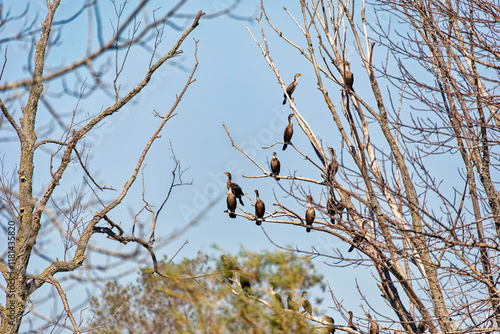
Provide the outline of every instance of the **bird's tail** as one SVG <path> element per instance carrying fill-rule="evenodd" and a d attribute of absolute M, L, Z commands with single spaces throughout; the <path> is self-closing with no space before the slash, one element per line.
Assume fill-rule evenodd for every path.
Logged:
<path fill-rule="evenodd" d="M 284 144 L 282 149 L 283 151 L 286 150 L 287 146 L 287 144 Z"/>
<path fill-rule="evenodd" d="M 352 246 L 348 249 L 348 252 L 352 252 L 354 248 L 354 245 L 350 245 Z"/>
<path fill-rule="evenodd" d="M 311 228 L 306 228 L 306 232 L 308 233 L 311 232 Z"/>
<path fill-rule="evenodd" d="M 286 96 L 284 93 L 284 99 L 282 104 L 285 105 L 286 103 L 286 99 L 287 101 Z"/>
<path fill-rule="evenodd" d="M 229 212 L 229 217 L 232 218 L 236 218 L 236 214 L 233 212 Z"/>
<path fill-rule="evenodd" d="M 243 202 L 241 198 L 242 197 L 238 198 L 241 205 L 244 206 Z"/>

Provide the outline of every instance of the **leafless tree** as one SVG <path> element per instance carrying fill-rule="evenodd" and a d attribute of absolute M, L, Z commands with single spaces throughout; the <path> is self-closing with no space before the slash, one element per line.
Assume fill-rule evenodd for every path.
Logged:
<path fill-rule="evenodd" d="M 156 240 L 155 234 L 157 218 L 174 188 L 187 183 L 182 178 L 183 171 L 171 148 L 173 160 L 172 181 L 160 203 L 152 202 L 145 191 L 145 159 L 166 123 L 171 120 L 188 87 L 195 81 L 194 75 L 198 65 L 196 40 L 190 43 L 189 36 L 203 19 L 232 13 L 238 1 L 219 11 L 206 14 L 201 11 L 191 14 L 181 13 L 185 0 L 159 7 L 147 0 L 137 2 L 119 1 L 102 2 L 89 0 L 62 5 L 60 0 L 51 0 L 42 5 L 28 3 L 23 11 L 16 12 L 4 4 L 0 6 L 1 49 L 3 54 L 0 76 L 0 140 L 10 153 L 1 157 L 2 171 L 0 178 L 0 204 L 2 215 L 1 225 L 8 238 L 8 245 L 1 250 L 0 270 L 5 282 L 0 285 L 5 292 L 5 304 L 0 306 L 1 320 L 0 333 L 18 333 L 22 319 L 42 320 L 42 328 L 69 329 L 76 333 L 83 331 L 82 317 L 75 313 L 83 305 L 71 305 L 66 295 L 82 281 L 99 283 L 116 277 L 115 268 L 127 260 L 135 264 L 134 268 L 148 260 L 154 265 L 156 275 L 163 275 L 157 268 L 155 251 L 167 242 L 169 237 Z M 123 186 L 119 188 L 103 184 L 98 172 L 91 164 L 93 146 L 89 136 L 104 136 L 101 126 L 117 121 L 112 116 L 121 115 L 143 95 L 151 81 L 161 82 L 167 78 L 156 78 L 167 64 L 181 65 L 175 60 L 182 54 L 181 45 L 189 43 L 195 51 L 192 63 L 185 63 L 185 84 L 178 90 L 166 90 L 174 98 L 171 106 L 161 105 L 155 110 L 139 110 L 158 121 L 137 156 Z M 122 225 L 114 219 L 112 210 L 120 207 L 134 184 L 141 188 L 142 177 L 142 208 L 132 212 L 130 221 Z M 40 309 L 57 298 L 64 311 L 52 319 Z M 136 250 L 127 253 L 114 251 L 108 245 L 137 244 Z M 37 273 L 27 268 L 35 257 L 49 263 Z M 53 286 L 54 296 L 37 295 L 36 291 L 46 284 Z M 108 238 L 106 244 L 94 242 L 99 233 Z M 107 256 L 109 260 L 104 264 L 97 260 L 99 254 Z M 121 170 L 120 162 L 114 160 L 112 169 Z M 126 153 L 128 147 L 116 147 Z M 62 241 L 61 247 L 53 239 Z"/>
<path fill-rule="evenodd" d="M 300 96 L 301 84 L 297 86 L 293 98 L 286 96 L 299 128 L 306 134 L 310 144 L 292 140 L 293 150 L 285 152 L 308 160 L 318 171 L 316 175 L 305 175 L 301 172 L 276 176 L 241 149 L 227 128 L 231 143 L 262 171 L 262 175 L 243 175 L 252 178 L 267 177 L 278 189 L 274 208 L 268 202 L 263 224 L 288 224 L 304 230 L 308 227 L 345 243 L 345 248 L 325 252 L 297 250 L 324 257 L 342 270 L 348 263 L 372 266 L 382 297 L 391 312 L 380 311 L 380 300 L 364 300 L 364 306 L 384 332 L 400 330 L 410 333 L 471 333 L 487 333 L 500 331 L 498 240 L 500 235 L 500 205 L 496 179 L 499 175 L 498 136 L 499 118 L 498 77 L 500 10 L 498 4 L 487 1 L 378 1 L 370 4 L 365 1 L 339 0 L 300 0 L 300 13 L 283 9 L 299 31 L 300 38 L 276 25 L 263 4 L 259 19 L 260 33 L 248 30 L 285 93 L 287 88 L 279 63 L 274 61 L 268 35 L 273 33 L 289 46 L 290 52 L 297 51 L 309 65 L 332 121 L 332 127 L 342 140 L 332 147 L 343 157 L 327 154 L 322 144 L 322 134 L 314 132 L 305 115 L 312 101 Z M 311 195 L 316 214 L 312 227 L 306 225 L 307 195 Z M 348 313 L 332 289 L 332 296 L 338 311 L 336 322 Z M 253 213 L 240 209 L 236 211 L 238 217 L 254 220 Z M 298 201 L 302 206 L 299 212 L 290 201 Z M 351 246 L 357 253 L 345 252 Z"/>

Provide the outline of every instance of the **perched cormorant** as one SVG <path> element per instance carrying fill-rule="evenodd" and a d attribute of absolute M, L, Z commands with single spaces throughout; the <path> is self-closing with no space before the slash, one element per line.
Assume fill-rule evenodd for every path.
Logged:
<path fill-rule="evenodd" d="M 345 208 L 345 206 L 343 202 L 341 201 L 339 201 L 335 206 L 336 211 L 340 218 L 342 218 L 342 214 Z"/>
<path fill-rule="evenodd" d="M 290 291 L 285 293 L 287 296 L 287 308 L 294 311 L 298 311 L 299 308 L 294 300 L 292 299 Z"/>
<path fill-rule="evenodd" d="M 417 327 L 419 332 L 420 333 L 424 333 L 426 331 L 427 327 L 426 323 L 424 319 L 422 319 L 419 323 Z"/>
<path fill-rule="evenodd" d="M 349 318 L 348 322 L 347 327 L 352 329 L 358 331 L 357 327 L 353 324 L 353 315 L 352 311 L 348 311 L 349 317 Z"/>
<path fill-rule="evenodd" d="M 236 218 L 235 210 L 237 206 L 236 198 L 233 192 L 229 191 L 228 193 L 227 200 L 227 208 L 229 213 L 229 217 L 232 218 Z"/>
<path fill-rule="evenodd" d="M 271 286 L 271 293 L 272 295 L 279 304 L 282 308 L 283 306 L 283 302 L 282 298 L 279 293 L 278 294 L 275 290 L 276 286 L 274 282 L 269 282 L 269 283 Z"/>
<path fill-rule="evenodd" d="M 233 271 L 237 271 L 241 274 L 237 275 L 239 276 L 239 279 L 240 285 L 244 293 L 248 295 L 253 295 L 251 288 L 251 283 L 249 279 L 241 273 L 241 269 L 239 267 L 235 267 Z"/>
<path fill-rule="evenodd" d="M 315 211 L 312 205 L 312 197 L 308 195 L 308 196 L 305 197 L 308 198 L 309 202 L 309 204 L 305 214 L 306 224 L 312 226 L 313 223 L 315 219 Z M 311 228 L 307 227 L 305 231 L 309 233 L 311 230 Z"/>
<path fill-rule="evenodd" d="M 256 225 L 261 225 L 261 222 L 265 220 L 263 217 L 265 213 L 265 205 L 263 201 L 259 198 L 259 194 L 258 190 L 255 190 L 256 195 L 255 210 Z"/>
<path fill-rule="evenodd" d="M 365 314 L 365 315 L 368 319 L 370 321 L 370 325 L 369 334 L 379 334 L 379 327 L 377 323 L 375 322 L 369 314 Z"/>
<path fill-rule="evenodd" d="M 278 160 L 276 152 L 273 152 L 273 156 L 271 160 L 271 168 L 272 174 L 270 175 L 274 176 L 275 180 L 279 182 L 279 178 L 277 178 L 280 172 L 280 161 Z"/>
<path fill-rule="evenodd" d="M 364 240 L 367 230 L 366 225 L 367 221 L 365 219 L 362 223 L 362 227 L 359 233 L 358 234 L 357 232 L 352 241 L 353 243 L 349 249 L 348 252 L 352 252 L 353 248 L 354 250 L 355 245 L 360 243 Z"/>
<path fill-rule="evenodd" d="M 284 140 L 284 144 L 282 150 L 286 150 L 287 146 L 288 143 L 289 145 L 293 134 L 293 127 L 292 118 L 294 115 L 295 114 L 290 114 L 288 117 L 288 121 L 289 123 L 285 129 L 283 136 Z"/>
<path fill-rule="evenodd" d="M 335 221 L 334 216 L 338 213 L 336 209 L 336 205 L 335 201 L 332 196 L 330 196 L 327 202 L 327 213 L 329 214 L 331 223 L 335 225 Z"/>
<path fill-rule="evenodd" d="M 352 73 L 350 70 L 350 64 L 349 62 L 345 62 L 345 76 L 344 78 L 347 89 L 349 92 L 349 90 L 353 90 L 353 82 L 354 78 Z"/>
<path fill-rule="evenodd" d="M 310 303 L 305 297 L 304 295 L 308 294 L 308 292 L 307 291 L 303 291 L 300 298 L 301 303 L 303 308 L 304 308 L 305 312 L 312 316 L 312 307 Z"/>
<path fill-rule="evenodd" d="M 223 270 L 222 270 L 224 278 L 225 278 L 228 280 L 229 284 L 232 284 L 234 282 L 230 279 L 232 279 L 234 272 L 234 268 L 235 268 L 233 263 L 227 256 L 223 255 L 222 254 L 221 259 L 223 266 Z"/>
<path fill-rule="evenodd" d="M 290 98 L 291 99 L 292 94 L 294 91 L 298 83 L 298 77 L 303 75 L 299 73 L 297 73 L 294 77 L 294 81 L 287 87 L 286 92 Z M 284 95 L 283 106 L 284 104 L 285 106 L 287 98 L 285 93 Z"/>
<path fill-rule="evenodd" d="M 328 185 L 332 185 L 334 178 L 334 177 L 338 170 L 339 166 L 339 165 L 335 157 L 335 152 L 331 147 L 327 147 L 330 152 L 332 158 L 331 162 L 327 165 L 325 172 L 326 176 L 326 181 Z"/>
<path fill-rule="evenodd" d="M 334 323 L 334 319 L 330 317 L 325 315 L 324 317 L 323 315 L 322 322 L 325 326 L 326 325 L 327 334 L 334 334 L 335 332 L 335 327 L 333 326 L 335 322 Z"/>
<path fill-rule="evenodd" d="M 334 215 L 338 215 L 342 220 L 342 215 L 345 208 L 345 204 L 341 201 L 337 201 L 333 196 L 330 196 L 327 202 L 327 211 L 330 216 L 331 223 L 335 223 Z"/>
<path fill-rule="evenodd" d="M 231 182 L 232 178 L 231 173 L 227 172 L 223 173 L 226 174 L 228 176 L 227 185 L 227 189 L 234 194 L 234 196 L 238 199 L 239 199 L 241 205 L 244 205 L 241 197 L 245 194 L 243 194 L 242 190 L 238 184 L 234 183 Z"/>

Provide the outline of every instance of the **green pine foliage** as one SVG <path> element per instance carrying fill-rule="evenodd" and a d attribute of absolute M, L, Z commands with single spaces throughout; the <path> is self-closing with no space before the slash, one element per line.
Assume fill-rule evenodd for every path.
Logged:
<path fill-rule="evenodd" d="M 301 257 L 283 251 L 264 251 L 256 254 L 243 249 L 236 255 L 225 254 L 239 270 L 234 271 L 234 275 L 228 278 L 228 270 L 220 257 L 223 252 L 214 257 L 199 253 L 195 258 L 171 262 L 165 258 L 159 262 L 160 271 L 172 278 L 165 278 L 152 274 L 152 268 L 146 267 L 141 269 L 136 283 L 123 286 L 116 282 L 111 282 L 107 284 L 100 297 L 91 299 L 91 307 L 93 314 L 91 325 L 95 327 L 95 333 L 282 333 L 298 332 L 303 333 L 314 333 L 314 325 L 299 312 L 286 311 L 286 292 L 291 292 L 298 303 L 301 290 L 326 290 L 322 275 L 316 273 L 314 266 L 308 257 Z M 269 282 L 273 282 L 284 301 L 285 309 L 272 297 Z M 251 292 L 244 292 L 239 284 L 241 275 L 246 277 L 251 284 Z M 320 301 L 311 300 L 314 312 L 318 311 Z"/>

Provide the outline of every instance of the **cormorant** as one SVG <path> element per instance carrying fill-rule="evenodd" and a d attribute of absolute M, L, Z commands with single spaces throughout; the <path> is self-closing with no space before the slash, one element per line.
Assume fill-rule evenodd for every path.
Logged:
<path fill-rule="evenodd" d="M 335 332 L 335 327 L 333 326 L 335 322 L 334 323 L 334 319 L 330 317 L 325 315 L 322 319 L 322 322 L 325 326 L 326 324 L 327 334 L 334 334 Z"/>
<path fill-rule="evenodd" d="M 228 176 L 227 185 L 227 189 L 234 194 L 234 196 L 238 199 L 239 199 L 241 205 L 243 206 L 242 198 L 240 198 L 244 195 L 242 191 L 242 190 L 238 184 L 234 183 L 231 182 L 232 178 L 231 173 L 227 172 L 223 173 L 226 174 Z"/>
<path fill-rule="evenodd" d="M 369 334 L 379 334 L 379 327 L 377 323 L 375 322 L 369 314 L 365 314 L 365 315 L 368 319 L 370 321 L 370 325 Z"/>
<path fill-rule="evenodd" d="M 352 329 L 358 331 L 357 327 L 354 325 L 352 319 L 353 321 L 353 315 L 352 311 L 348 311 L 349 317 L 349 318 L 348 322 L 347 327 Z"/>
<path fill-rule="evenodd" d="M 300 298 L 301 303 L 303 308 L 304 308 L 305 312 L 312 316 L 312 307 L 310 303 L 305 297 L 304 295 L 309 293 L 307 291 L 303 291 Z"/>
<path fill-rule="evenodd" d="M 331 223 L 334 224 L 335 224 L 335 220 L 333 217 L 339 212 L 337 212 L 335 204 L 336 204 L 335 201 L 332 196 L 330 196 L 327 202 L 327 213 L 329 214 Z"/>
<path fill-rule="evenodd" d="M 345 206 L 343 202 L 341 201 L 339 201 L 335 206 L 336 211 L 340 218 L 342 218 L 342 214 L 345 208 Z"/>
<path fill-rule="evenodd" d="M 337 201 L 334 197 L 330 196 L 327 202 L 327 211 L 330 216 L 331 220 L 331 223 L 335 223 L 335 218 L 334 220 L 333 216 L 337 215 L 341 218 L 342 218 L 342 214 L 345 208 L 345 204 L 341 201 Z"/>
<path fill-rule="evenodd" d="M 265 205 L 263 201 L 259 198 L 259 194 L 258 190 L 255 190 L 256 195 L 255 210 L 256 225 L 261 225 L 261 222 L 265 220 L 263 217 L 265 213 Z"/>
<path fill-rule="evenodd" d="M 419 323 L 417 327 L 419 332 L 420 333 L 424 333 L 426 331 L 427 327 L 426 323 L 424 319 L 422 319 Z"/>
<path fill-rule="evenodd" d="M 353 243 L 349 249 L 348 252 L 352 252 L 353 248 L 354 250 L 355 245 L 360 243 L 364 240 L 367 230 L 366 225 L 367 221 L 365 219 L 362 223 L 362 227 L 359 233 L 358 234 L 357 232 L 352 241 Z"/>
<path fill-rule="evenodd" d="M 229 217 L 232 218 L 236 218 L 235 210 L 237 206 L 236 198 L 233 192 L 229 191 L 228 193 L 227 200 L 227 208 L 229 213 Z"/>
<path fill-rule="evenodd" d="M 328 185 L 332 185 L 335 176 L 338 170 L 339 166 L 339 165 L 335 157 L 335 152 L 331 147 L 327 147 L 330 152 L 332 158 L 331 162 L 327 165 L 325 172 L 326 176 L 326 181 Z"/>
<path fill-rule="evenodd" d="M 228 280 L 229 284 L 232 284 L 234 282 L 230 279 L 232 279 L 234 272 L 234 268 L 235 268 L 233 263 L 227 256 L 223 255 L 222 254 L 221 259 L 223 266 L 223 270 L 222 270 L 224 278 L 225 278 Z"/>
<path fill-rule="evenodd" d="M 271 286 L 271 293 L 272 295 L 279 304 L 282 308 L 283 306 L 283 302 L 282 298 L 279 293 L 278 294 L 275 290 L 276 286 L 274 282 L 269 282 L 269 283 Z"/>
<path fill-rule="evenodd" d="M 351 90 L 353 90 L 353 82 L 354 78 L 352 73 L 350 70 L 350 64 L 349 62 L 345 62 L 345 76 L 344 78 L 346 86 L 348 91 Z"/>
<path fill-rule="evenodd" d="M 234 270 L 240 272 L 239 277 L 239 279 L 240 285 L 244 293 L 248 295 L 253 295 L 251 288 L 251 283 L 249 279 L 241 273 L 241 269 L 239 267 L 235 267 Z"/>
<path fill-rule="evenodd" d="M 299 308 L 298 308 L 297 304 L 293 300 L 290 292 L 286 292 L 285 294 L 287 295 L 287 308 L 294 311 L 298 311 Z"/>
<path fill-rule="evenodd" d="M 299 73 L 297 73 L 294 77 L 294 81 L 287 87 L 286 92 L 290 98 L 291 99 L 292 94 L 294 91 L 298 83 L 298 77 L 303 75 Z M 284 95 L 283 106 L 284 104 L 285 106 L 287 98 L 285 93 Z"/>
<path fill-rule="evenodd" d="M 271 160 L 271 168 L 272 174 L 270 175 L 273 175 L 276 181 L 279 181 L 279 178 L 277 178 L 280 172 L 280 161 L 278 160 L 276 152 L 273 152 L 273 156 Z"/>
<path fill-rule="evenodd" d="M 293 127 L 292 118 L 294 115 L 295 114 L 290 114 L 288 117 L 288 121 L 289 123 L 285 129 L 283 136 L 284 140 L 284 144 L 282 150 L 286 150 L 287 146 L 288 143 L 289 145 L 293 134 Z"/>
<path fill-rule="evenodd" d="M 312 197 L 309 195 L 305 197 L 308 198 L 309 202 L 309 204 L 305 214 L 306 224 L 312 226 L 313 223 L 315 219 L 315 211 L 312 205 Z M 307 227 L 305 231 L 309 233 L 311 230 L 311 228 Z"/>

